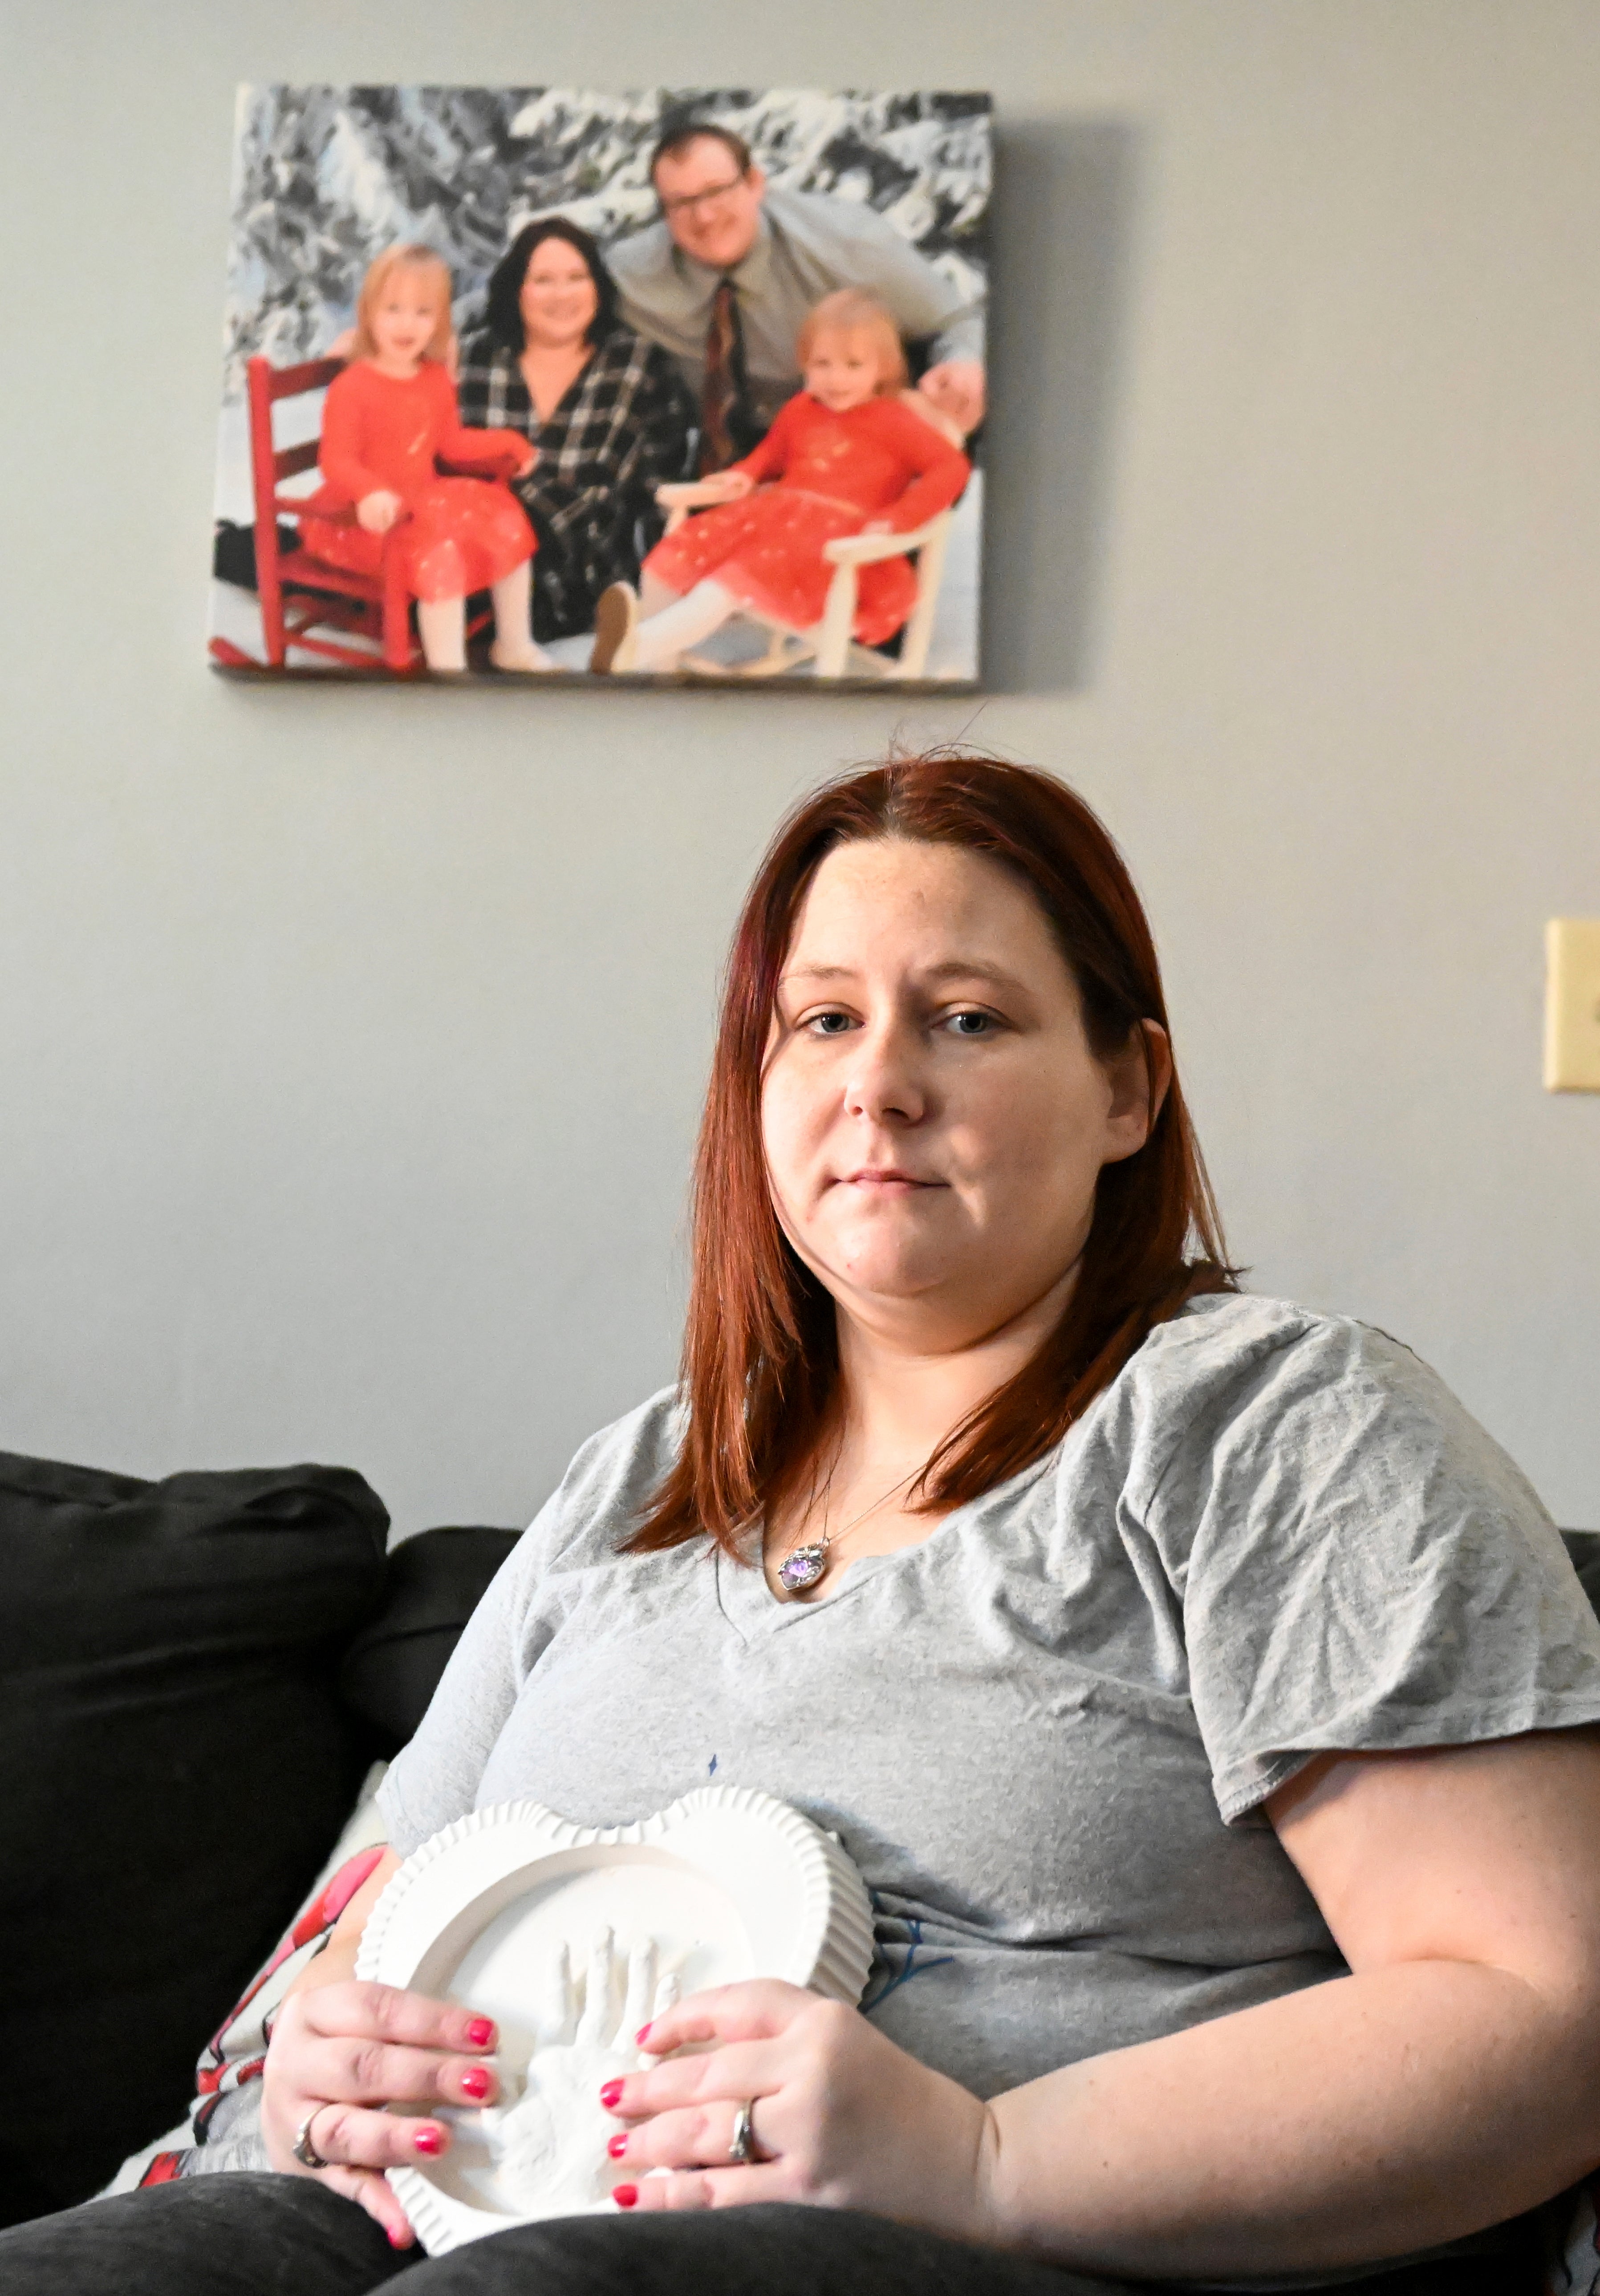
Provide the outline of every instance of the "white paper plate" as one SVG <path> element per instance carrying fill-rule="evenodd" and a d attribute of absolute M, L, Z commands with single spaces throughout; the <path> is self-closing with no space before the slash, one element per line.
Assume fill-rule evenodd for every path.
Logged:
<path fill-rule="evenodd" d="M 874 1948 L 871 1906 L 858 1873 L 840 1844 L 785 1803 L 753 1790 L 707 1786 L 631 1826 L 581 1829 L 538 1804 L 521 1800 L 474 1812 L 426 1841 L 395 1874 L 366 1922 L 356 1975 L 459 2002 L 496 2019 L 502 2102 L 490 2112 L 446 2110 L 454 2142 L 438 2164 L 390 2170 L 389 2178 L 427 2251 L 435 2255 L 521 2220 L 611 2209 L 611 2186 L 631 2173 L 608 2159 L 604 2141 L 619 2126 L 597 2103 L 602 2083 L 642 2063 L 633 2035 L 667 1999 L 751 1976 L 776 1977 L 855 2005 L 865 1986 Z"/>

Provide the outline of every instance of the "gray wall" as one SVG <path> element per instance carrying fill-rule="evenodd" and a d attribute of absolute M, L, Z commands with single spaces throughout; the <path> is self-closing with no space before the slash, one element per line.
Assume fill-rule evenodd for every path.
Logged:
<path fill-rule="evenodd" d="M 908 732 L 957 733 L 972 702 L 242 690 L 206 674 L 201 645 L 232 89 L 240 78 L 990 86 L 998 97 L 1003 168 L 987 742 L 1065 772 L 1102 808 L 1133 857 L 1161 934 L 1183 1055 L 1236 1246 L 1264 1286 L 1372 1317 L 1432 1357 L 1569 1521 L 1600 1523 L 1598 1102 L 1544 1096 L 1538 1083 L 1542 919 L 1600 911 L 1600 11 L 1577 0 L 1002 0 L 555 7 L 527 0 L 55 3 L 7 11 L 0 95 L 11 330 L 4 386 L 4 764 L 0 770 L 2 1445 L 145 1471 L 314 1456 L 360 1465 L 408 1530 L 431 1521 L 525 1517 L 582 1435 L 669 1374 L 681 1275 L 681 1195 L 721 946 L 743 882 L 778 810 L 812 778 Z"/>

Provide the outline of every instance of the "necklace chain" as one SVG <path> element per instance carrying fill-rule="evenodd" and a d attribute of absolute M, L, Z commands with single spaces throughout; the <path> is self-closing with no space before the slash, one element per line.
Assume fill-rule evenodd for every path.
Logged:
<path fill-rule="evenodd" d="M 783 1580 L 796 1592 L 816 1584 L 824 1574 L 834 1538 L 842 1539 L 910 1484 L 921 1471 L 921 1466 L 915 1466 L 867 1507 L 834 1532 L 827 1527 L 826 1512 L 829 1482 L 823 1488 L 824 1525 L 820 1538 L 795 1540 L 786 1551 L 778 1568 L 781 1579 L 785 1567 L 802 1556 L 814 1563 L 808 1573 L 793 1581 Z"/>

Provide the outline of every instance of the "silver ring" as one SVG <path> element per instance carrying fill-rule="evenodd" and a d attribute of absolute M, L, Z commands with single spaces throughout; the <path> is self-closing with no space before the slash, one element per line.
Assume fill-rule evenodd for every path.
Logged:
<path fill-rule="evenodd" d="M 752 2120 L 755 2100 L 751 2099 L 740 2103 L 735 2118 L 727 2158 L 734 2165 L 743 2166 L 751 2164 L 758 2157 L 753 2138 Z"/>
<path fill-rule="evenodd" d="M 324 2108 L 323 2103 L 317 2103 L 301 2121 L 297 2130 L 291 2148 L 293 2155 L 304 2167 L 314 2171 L 337 2165 L 318 2153 L 310 2137 L 311 2127 L 318 2112 Z"/>

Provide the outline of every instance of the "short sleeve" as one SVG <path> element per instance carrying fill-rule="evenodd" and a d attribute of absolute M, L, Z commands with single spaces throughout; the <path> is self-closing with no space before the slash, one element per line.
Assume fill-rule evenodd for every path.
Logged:
<path fill-rule="evenodd" d="M 553 1498 L 496 1574 L 464 1628 L 417 1732 L 391 1763 L 377 1793 L 390 1846 L 406 1857 L 437 1831 L 473 1808 L 477 1785 L 496 1739 L 515 1702 L 520 1685 L 520 1590 L 528 1560 L 525 1551 L 538 1539 L 557 1501 Z"/>
<path fill-rule="evenodd" d="M 1223 1819 L 1244 1819 L 1319 1751 L 1381 1751 L 1472 1742 L 1600 1720 L 1600 1628 L 1554 1526 L 1520 1472 L 1427 1367 L 1397 1342 L 1350 1321 L 1306 1316 L 1299 1332 L 1249 1365 L 1231 1386 L 1203 1399 L 1161 1476 L 1148 1518 L 1182 1606 L 1193 1702 Z"/>
<path fill-rule="evenodd" d="M 508 1556 L 468 1620 L 417 1732 L 390 1767 L 377 1795 L 390 1845 L 403 1856 L 477 1807 L 480 1786 L 498 1739 L 562 1617 L 563 1607 L 595 1562 L 613 1559 L 618 1544 L 636 1523 L 677 1450 L 684 1425 L 674 1390 L 667 1389 L 582 1445 L 560 1485 Z"/>

